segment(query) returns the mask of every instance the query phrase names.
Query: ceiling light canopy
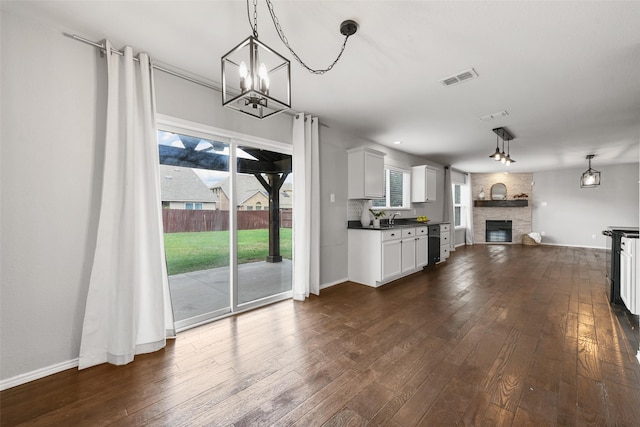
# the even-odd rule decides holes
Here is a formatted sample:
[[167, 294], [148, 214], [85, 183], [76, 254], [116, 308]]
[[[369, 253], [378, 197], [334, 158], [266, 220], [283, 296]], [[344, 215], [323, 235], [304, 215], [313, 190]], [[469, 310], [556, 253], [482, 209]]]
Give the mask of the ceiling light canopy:
[[[258, 40], [257, 7], [257, 0], [253, 0], [253, 22], [251, 22], [251, 11], [247, 0], [247, 12], [253, 34], [235, 47], [221, 58], [222, 72], [222, 105], [260, 119], [268, 117], [291, 108], [291, 78], [290, 61]], [[274, 25], [281, 40], [296, 60], [305, 68], [313, 74], [323, 74], [332, 69], [338, 61], [345, 49], [348, 38], [357, 32], [358, 24], [352, 20], [343, 21], [340, 26], [340, 32], [345, 38], [340, 51], [335, 60], [326, 69], [314, 69], [306, 65], [290, 46], [277, 18], [271, 0], [265, 0]]]
[[596, 170], [591, 168], [591, 159], [596, 156], [592, 154], [585, 156], [588, 161], [589, 167], [581, 176], [580, 184], [581, 188], [592, 188], [596, 187], [600, 185], [600, 172]]

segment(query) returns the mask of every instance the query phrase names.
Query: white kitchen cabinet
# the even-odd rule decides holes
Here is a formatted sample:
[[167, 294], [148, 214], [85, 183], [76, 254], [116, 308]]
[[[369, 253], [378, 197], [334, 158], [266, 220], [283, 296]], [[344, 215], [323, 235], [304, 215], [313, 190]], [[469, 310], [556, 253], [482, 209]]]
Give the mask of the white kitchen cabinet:
[[403, 274], [409, 274], [415, 270], [416, 266], [416, 243], [415, 228], [410, 228], [406, 229], [402, 229], [402, 268], [401, 270]]
[[385, 153], [364, 147], [361, 147], [348, 150], [348, 199], [375, 199], [384, 197], [384, 159]]
[[440, 262], [444, 262], [450, 255], [450, 241], [451, 237], [450, 228], [450, 223], [440, 223]]
[[399, 238], [398, 240], [387, 241], [382, 243], [382, 282], [398, 276], [402, 273], [402, 242]]
[[622, 237], [621, 241], [620, 264], [620, 294], [623, 301], [628, 310], [633, 314], [640, 314], [640, 295], [638, 295], [637, 274], [638, 247], [637, 246], [638, 239]]
[[412, 166], [411, 183], [411, 202], [415, 203], [428, 202], [432, 202], [436, 200], [436, 179], [437, 169], [424, 165]]
[[416, 230], [416, 238], [415, 242], [416, 248], [415, 250], [416, 268], [422, 268], [428, 264], [428, 227], [417, 227]]
[[348, 280], [370, 286], [377, 287], [396, 279], [420, 270], [427, 264], [427, 227], [420, 227], [416, 228], [396, 228], [388, 230], [348, 229]]

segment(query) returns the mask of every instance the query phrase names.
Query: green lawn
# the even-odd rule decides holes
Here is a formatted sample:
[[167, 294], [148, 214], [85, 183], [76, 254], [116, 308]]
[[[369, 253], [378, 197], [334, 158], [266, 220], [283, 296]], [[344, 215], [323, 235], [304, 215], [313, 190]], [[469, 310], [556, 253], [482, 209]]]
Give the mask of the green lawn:
[[[168, 273], [170, 275], [195, 271], [229, 265], [229, 231], [217, 231], [215, 232], [192, 232], [164, 234]], [[238, 235], [238, 264], [264, 260], [268, 254], [268, 229], [257, 229], [255, 230], [239, 230]], [[288, 228], [280, 228], [280, 251], [283, 258], [292, 259], [292, 230]]]

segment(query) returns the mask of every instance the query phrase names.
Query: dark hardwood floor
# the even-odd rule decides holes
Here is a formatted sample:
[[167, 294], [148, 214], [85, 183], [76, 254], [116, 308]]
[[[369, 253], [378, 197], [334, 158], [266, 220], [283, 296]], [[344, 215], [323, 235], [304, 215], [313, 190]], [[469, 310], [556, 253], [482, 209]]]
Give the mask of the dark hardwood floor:
[[604, 251], [570, 247], [478, 245], [458, 248], [449, 261], [377, 289], [351, 283], [339, 284], [304, 302], [286, 301], [181, 333], [164, 351], [138, 357], [131, 365], [119, 367], [103, 365], [82, 371], [70, 370], [0, 393], [2, 425], [83, 426], [129, 426], [274, 425], [323, 426], [354, 425], [425, 426], [474, 425], [597, 425], [640, 426], [640, 366], [635, 356], [638, 345], [638, 318], [608, 304], [604, 275]]

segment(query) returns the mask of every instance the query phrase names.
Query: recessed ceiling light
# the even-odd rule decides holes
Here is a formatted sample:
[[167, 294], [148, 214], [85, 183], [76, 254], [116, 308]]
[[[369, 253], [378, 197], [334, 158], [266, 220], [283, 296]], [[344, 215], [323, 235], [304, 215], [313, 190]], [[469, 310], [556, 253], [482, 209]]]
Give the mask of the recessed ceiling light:
[[393, 144], [398, 145], [402, 144], [402, 141], [401, 140], [397, 140], [393, 142]]

